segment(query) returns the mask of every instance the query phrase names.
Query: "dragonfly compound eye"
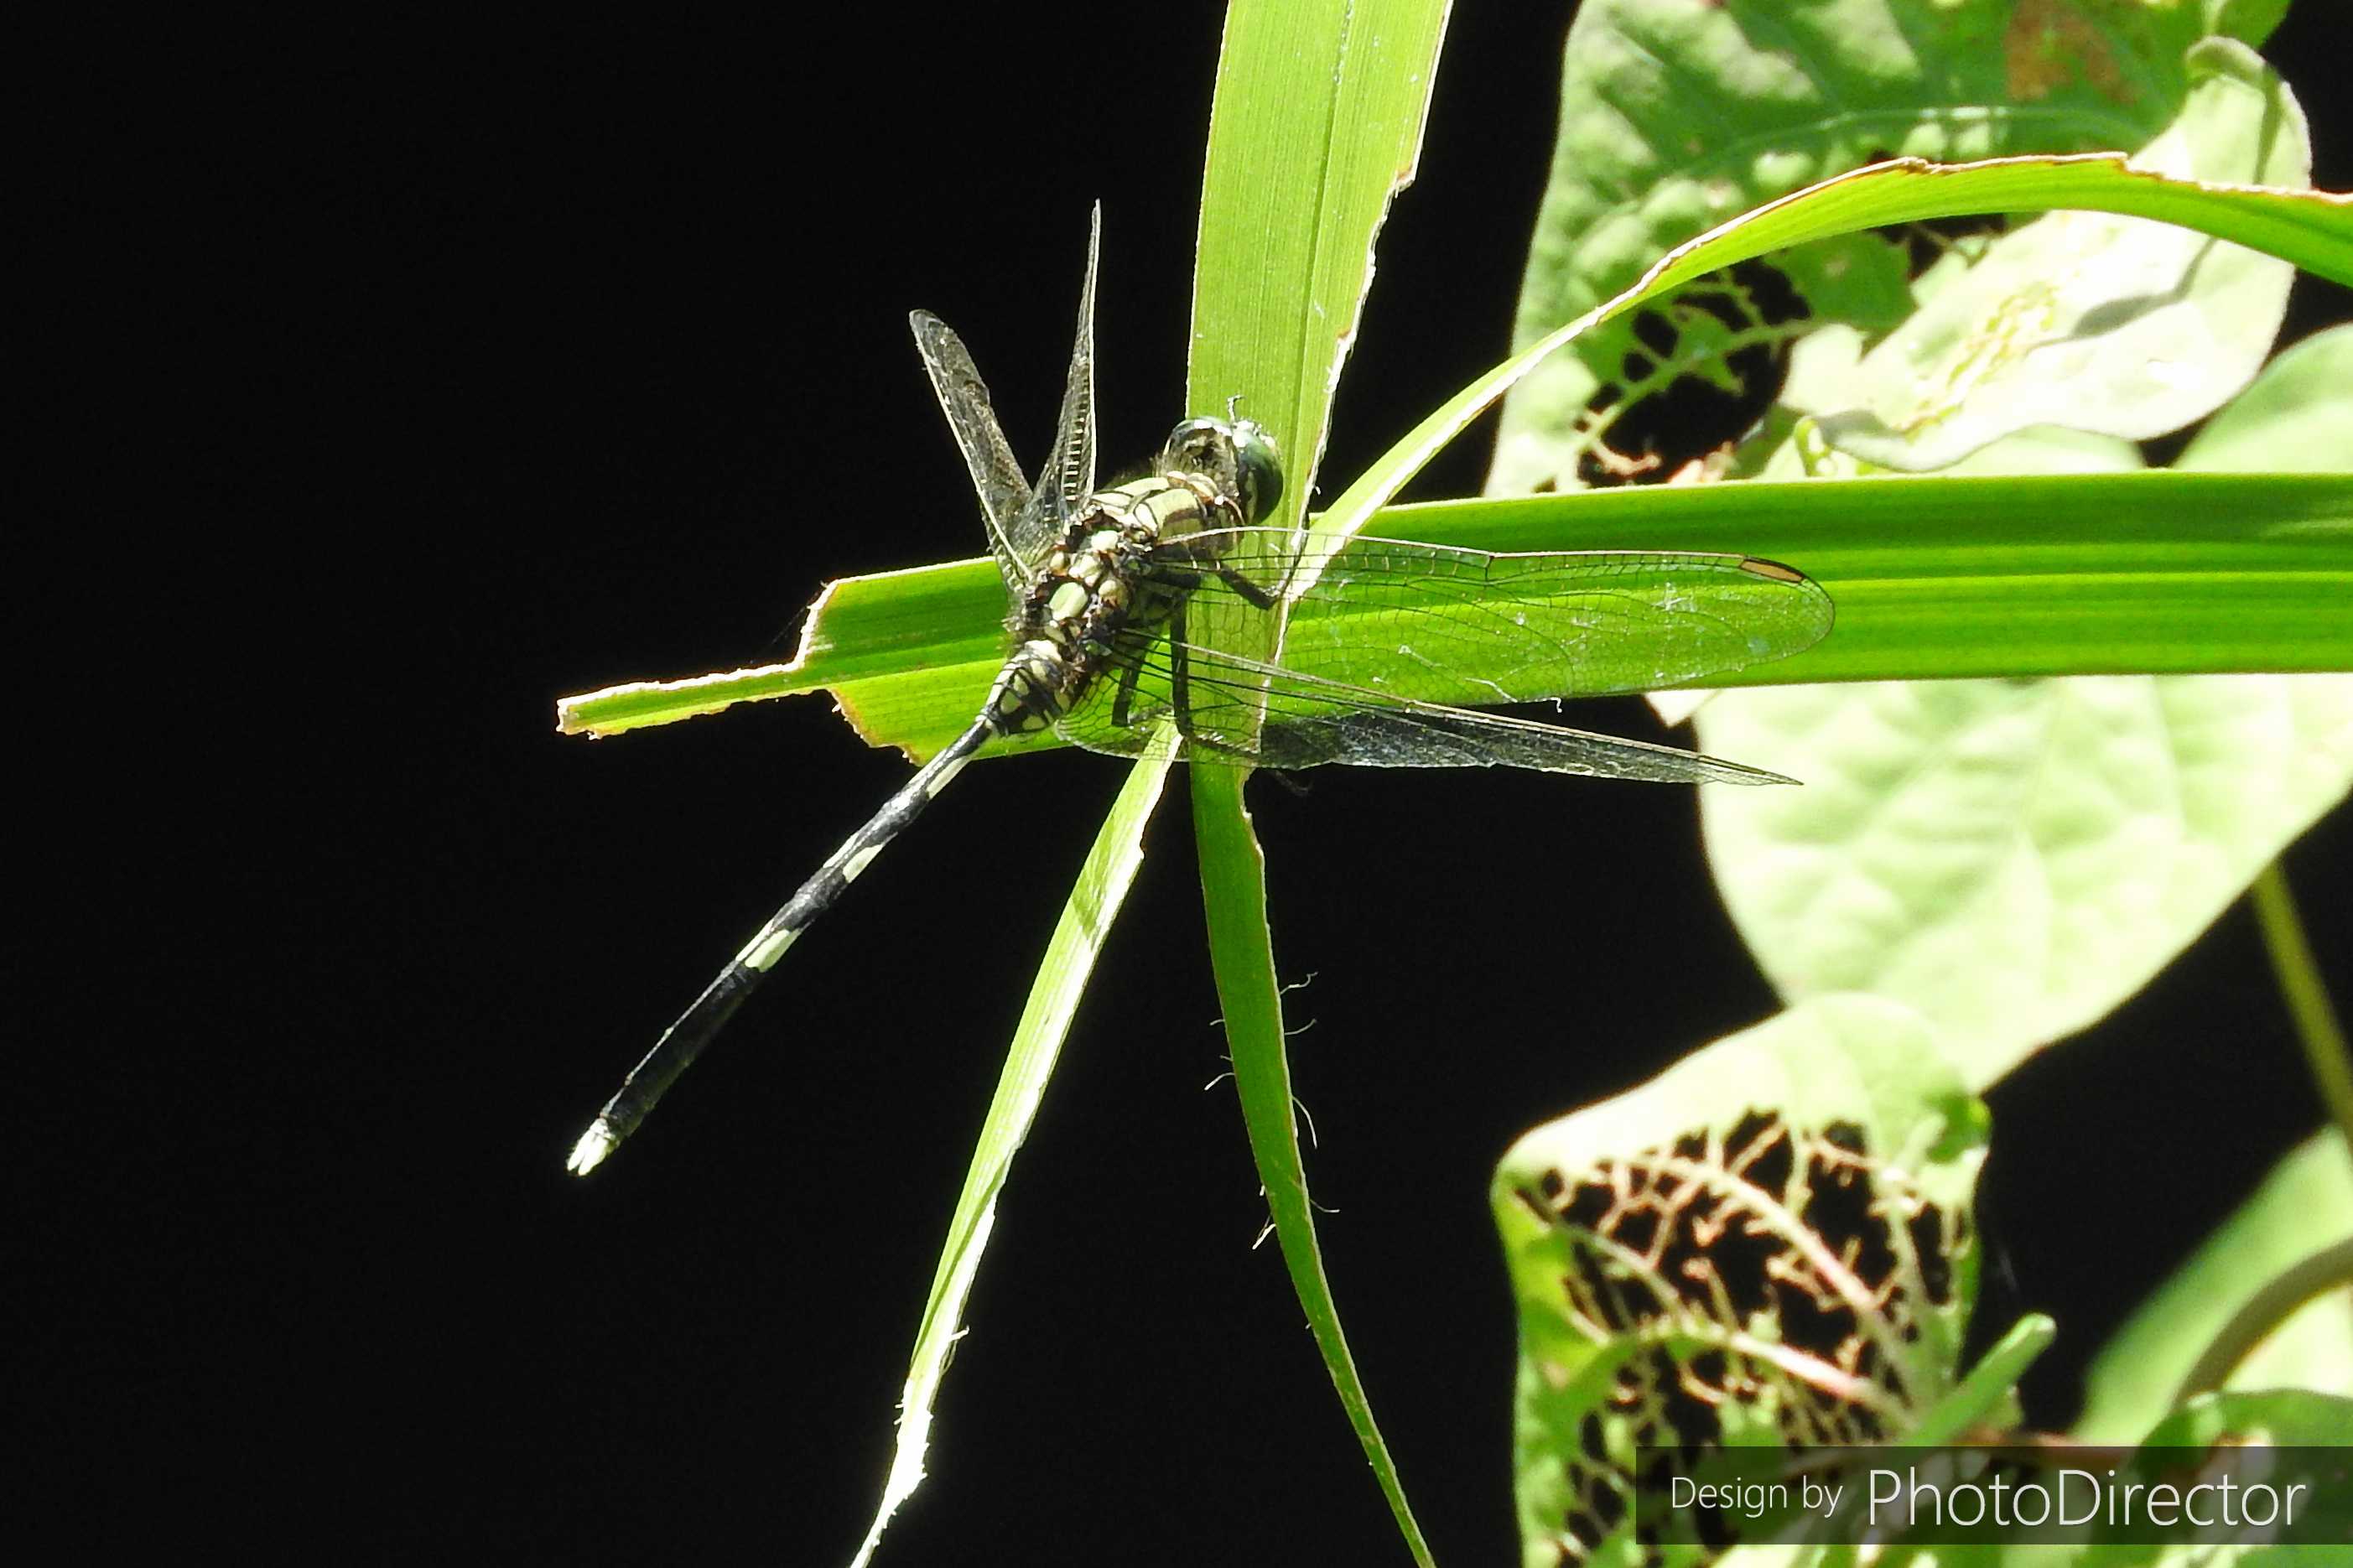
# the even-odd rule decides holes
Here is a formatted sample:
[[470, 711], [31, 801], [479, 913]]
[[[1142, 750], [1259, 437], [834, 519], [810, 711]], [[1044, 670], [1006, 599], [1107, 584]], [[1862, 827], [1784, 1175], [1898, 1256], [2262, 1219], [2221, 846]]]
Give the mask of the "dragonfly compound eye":
[[1275, 507], [1282, 496], [1283, 481], [1278, 449], [1270, 433], [1254, 422], [1240, 419], [1229, 426], [1236, 449], [1238, 476], [1245, 513], [1253, 522], [1262, 521]]
[[1280, 460], [1274, 440], [1265, 429], [1251, 421], [1201, 417], [1176, 426], [1165, 446], [1160, 463], [1165, 470], [1194, 472], [1204, 476], [1239, 500], [1245, 517], [1254, 522], [1272, 509], [1283, 490]]

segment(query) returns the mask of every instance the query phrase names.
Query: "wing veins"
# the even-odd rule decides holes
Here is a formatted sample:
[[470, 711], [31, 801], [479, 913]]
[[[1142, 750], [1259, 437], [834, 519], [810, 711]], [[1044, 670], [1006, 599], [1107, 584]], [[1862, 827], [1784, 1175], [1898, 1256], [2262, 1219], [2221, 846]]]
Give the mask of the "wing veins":
[[1009, 591], [1018, 593], [1028, 586], [1028, 562], [1015, 550], [1014, 532], [1019, 520], [1033, 505], [1033, 492], [996, 418], [987, 389], [960, 336], [929, 311], [916, 310], [910, 314], [910, 325], [936, 397], [965, 460], [987, 524], [991, 550]]
[[[1241, 741], [1231, 752], [1154, 739], [1155, 723], [1173, 709], [1162, 692], [1135, 707], [1125, 728], [1108, 724], [1109, 702], [1099, 689], [1064, 721], [1064, 733], [1076, 743], [1122, 754], [1156, 754], [1170, 747], [1192, 763], [1303, 767], [1337, 761], [1373, 765], [1507, 765], [1599, 776], [1665, 782], [1788, 783], [1782, 775], [1680, 748], [1408, 698], [1316, 677], [1186, 643], [1192, 730], [1215, 736], [1217, 714], [1242, 716], [1261, 701], [1265, 722], [1255, 748]], [[1137, 662], [1166, 677], [1176, 644], [1155, 638]], [[1203, 691], [1229, 692], [1226, 701], [1204, 702]]]

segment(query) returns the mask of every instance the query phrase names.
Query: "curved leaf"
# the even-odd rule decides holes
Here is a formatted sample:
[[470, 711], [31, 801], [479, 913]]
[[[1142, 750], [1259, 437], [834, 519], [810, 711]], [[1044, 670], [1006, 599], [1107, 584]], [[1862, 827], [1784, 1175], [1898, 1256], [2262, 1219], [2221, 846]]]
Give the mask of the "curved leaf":
[[[1286, 486], [1277, 525], [1300, 519], [1311, 487], [1333, 393], [1372, 273], [1372, 245], [1393, 195], [1412, 177], [1447, 10], [1440, 0], [1305, 0], [1305, 4], [1236, 3], [1229, 11], [1210, 136], [1188, 372], [1189, 406], [1208, 413], [1235, 399], [1274, 432], [1286, 455]], [[1190, 783], [1210, 949], [1244, 1120], [1285, 1265], [1339, 1398], [1415, 1562], [1431, 1561], [1351, 1357], [1320, 1258], [1294, 1124], [1261, 855], [1241, 805], [1242, 776], [1229, 768], [1196, 768]], [[1240, 633], [1257, 640], [1222, 651], [1261, 659], [1276, 652], [1277, 617], [1262, 616]]]
[[[2034, 1048], [2101, 1018], [2193, 940], [2283, 847], [2353, 787], [2353, 676], [2248, 676], [1798, 688], [1708, 703], [1699, 717], [1704, 747], [1804, 779], [1813, 787], [1767, 800], [1703, 799], [1707, 838], [1720, 889], [1754, 953], [1786, 996], [1862, 988], [1905, 999], [1937, 1022], [1976, 1085], [1989, 1084]], [[2183, 455], [2183, 468], [2266, 469], [2353, 460], [2353, 379], [2328, 379], [2342, 341], [2335, 337], [2266, 371], [2244, 396], [2262, 410], [2296, 409], [2292, 423], [2225, 415]], [[2116, 668], [2137, 667], [2122, 626], [2092, 629], [2116, 638]], [[2177, 626], [2184, 648], [2203, 648], [2215, 627]], [[2253, 617], [2272, 613], [2268, 595], [2251, 595], [2244, 610]], [[1934, 477], [1906, 481], [1933, 495], [1953, 482]]]
[[[1655, 257], [1736, 213], [1891, 154], [1948, 161], [2140, 146], [2170, 120], [2188, 89], [2186, 52], [2205, 29], [2194, 7], [1938, 5], [1912, 0], [1836, 0], [1799, 7], [1662, 5], [1641, 0], [1586, 0], [1567, 37], [1558, 139], [1519, 308], [1514, 342], [1525, 346], [1628, 286]], [[1576, 484], [1577, 459], [1590, 447], [1578, 425], [1596, 392], [1620, 381], [1637, 342], [1629, 321], [1606, 326], [1533, 374], [1506, 405], [1490, 490], [1500, 493]], [[1888, 280], [1902, 293], [1902, 247], [1865, 235], [1794, 250], [1772, 262], [1797, 291], [1812, 326], [1841, 321], [1871, 331], [1886, 324]], [[1662, 325], [1703, 324], [1700, 311]]]
[[1514, 1471], [1528, 1560], [1622, 1561], [1632, 1546], [1629, 1505], [1637, 1449], [1662, 1447], [1871, 1445], [1897, 1442], [1952, 1394], [1978, 1267], [1971, 1195], [1985, 1150], [1986, 1119], [1915, 1015], [1873, 997], [1833, 997], [1810, 1003], [1699, 1051], [1639, 1089], [1530, 1131], [1504, 1155], [1490, 1194], [1521, 1316]]
[[[2307, 1140], [2277, 1165], [2260, 1186], [2107, 1341], [2086, 1373], [2086, 1401], [2072, 1434], [2085, 1443], [2137, 1442], [2166, 1414], [2184, 1377], [2231, 1317], [2273, 1277], [2331, 1244], [2353, 1238], [2353, 1169], [2341, 1139], [2324, 1132]], [[2227, 1386], [2242, 1389], [2294, 1387], [2353, 1398], [2353, 1300], [2341, 1293], [2296, 1312], [2234, 1373]]]
[[[1783, 403], [1817, 415], [1823, 439], [1864, 461], [1909, 471], [1940, 469], [1995, 439], [2042, 424], [2141, 440], [2175, 431], [2211, 413], [2253, 379], [2282, 321], [2294, 268], [2284, 261], [2176, 226], [2108, 213], [2053, 213], [2003, 236], [1857, 363], [1826, 375], [1818, 342], [1810, 337], [1795, 360]], [[2188, 180], [2295, 186], [2309, 181], [2310, 148], [2303, 114], [2283, 85], [2249, 49], [2213, 39], [2191, 53], [2194, 84], [2176, 121], [2135, 156], [2135, 164]]]
[[1989, 1085], [2031, 1050], [2103, 1017], [2192, 940], [2287, 842], [2346, 794], [2353, 774], [2353, 676], [2084, 679], [2067, 681], [1958, 681], [1759, 690], [1707, 705], [1699, 717], [1704, 748], [1804, 779], [1803, 791], [1714, 792], [1701, 803], [1711, 862], [1742, 936], [1785, 997], [1860, 989], [1907, 1002], [1935, 1021], [1973, 1086]]
[[852, 1563], [860, 1568], [871, 1559], [892, 1516], [922, 1482], [934, 1402], [961, 1329], [961, 1315], [993, 1224], [996, 1202], [1030, 1124], [1102, 944], [1143, 860], [1142, 834], [1166, 777], [1167, 763], [1144, 763], [1134, 767], [1101, 830], [1052, 934], [984, 1121], [924, 1307], [900, 1406], [893, 1461], [872, 1523]]

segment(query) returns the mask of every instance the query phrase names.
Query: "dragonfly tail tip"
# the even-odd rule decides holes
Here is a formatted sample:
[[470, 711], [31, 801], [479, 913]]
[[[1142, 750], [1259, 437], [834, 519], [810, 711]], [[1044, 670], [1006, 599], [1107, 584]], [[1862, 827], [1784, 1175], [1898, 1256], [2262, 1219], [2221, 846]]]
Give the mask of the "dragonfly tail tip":
[[575, 1174], [586, 1176], [605, 1160], [617, 1142], [607, 1120], [600, 1115], [580, 1138], [566, 1162], [566, 1168]]

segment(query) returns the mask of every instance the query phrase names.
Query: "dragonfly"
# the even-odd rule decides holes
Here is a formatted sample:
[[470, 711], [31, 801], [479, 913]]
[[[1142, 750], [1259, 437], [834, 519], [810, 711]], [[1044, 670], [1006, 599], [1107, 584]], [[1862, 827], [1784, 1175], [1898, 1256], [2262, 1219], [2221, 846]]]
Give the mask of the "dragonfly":
[[[926, 310], [909, 318], [918, 350], [971, 478], [1008, 596], [1011, 650], [968, 728], [930, 759], [763, 924], [630, 1073], [575, 1146], [567, 1167], [586, 1175], [630, 1134], [787, 951], [988, 742], [1050, 731], [1090, 752], [1285, 771], [1332, 763], [1382, 766], [1501, 765], [1599, 777], [1676, 783], [1785, 784], [1783, 775], [1694, 752], [1462, 706], [1653, 689], [1789, 656], [1821, 639], [1832, 624], [1830, 595], [1791, 566], [1737, 553], [1597, 552], [1504, 553], [1358, 536], [1325, 543], [1265, 522], [1282, 499], [1282, 455], [1271, 432], [1233, 412], [1177, 424], [1143, 476], [1098, 490], [1093, 368], [1099, 208], [1091, 233], [1077, 329], [1052, 445], [1033, 485], [1012, 454], [973, 359], [955, 332]], [[1282, 664], [1225, 650], [1275, 615], [1282, 617]]]

